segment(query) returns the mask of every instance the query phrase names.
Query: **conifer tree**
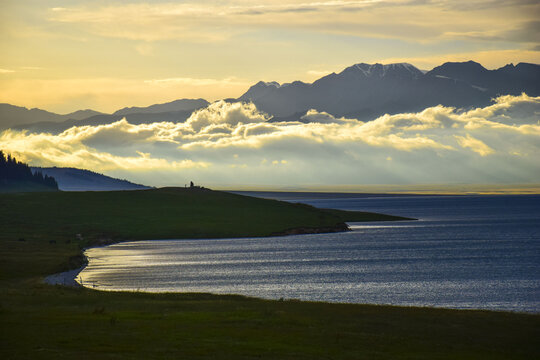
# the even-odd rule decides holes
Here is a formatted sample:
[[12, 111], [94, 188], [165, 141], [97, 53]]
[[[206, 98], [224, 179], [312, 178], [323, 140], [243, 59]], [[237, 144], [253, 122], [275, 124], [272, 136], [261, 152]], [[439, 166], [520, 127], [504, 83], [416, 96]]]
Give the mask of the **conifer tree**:
[[17, 159], [9, 154], [5, 155], [4, 152], [0, 150], [0, 185], [19, 182], [28, 182], [40, 184], [54, 189], [58, 189], [58, 185], [55, 179], [47, 175], [44, 176], [39, 170], [33, 173], [29, 166], [23, 162], [17, 161]]

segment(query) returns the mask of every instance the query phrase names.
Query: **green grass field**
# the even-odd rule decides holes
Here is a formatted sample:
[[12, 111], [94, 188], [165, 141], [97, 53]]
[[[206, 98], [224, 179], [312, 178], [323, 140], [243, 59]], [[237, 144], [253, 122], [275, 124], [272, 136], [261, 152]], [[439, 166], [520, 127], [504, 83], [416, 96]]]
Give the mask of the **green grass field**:
[[44, 276], [81, 265], [81, 248], [96, 244], [126, 240], [172, 238], [263, 236], [295, 229], [334, 228], [344, 221], [368, 221], [397, 219], [377, 214], [319, 210], [312, 207], [212, 191], [181, 189], [159, 189], [131, 192], [116, 192], [0, 194], [0, 359], [93, 359], [111, 358], [144, 359], [153, 358], [214, 359], [539, 359], [540, 318], [536, 315], [482, 311], [460, 311], [439, 309], [261, 300], [239, 296], [220, 296], [208, 294], [159, 294], [100, 292], [88, 289], [45, 285], [41, 282]]

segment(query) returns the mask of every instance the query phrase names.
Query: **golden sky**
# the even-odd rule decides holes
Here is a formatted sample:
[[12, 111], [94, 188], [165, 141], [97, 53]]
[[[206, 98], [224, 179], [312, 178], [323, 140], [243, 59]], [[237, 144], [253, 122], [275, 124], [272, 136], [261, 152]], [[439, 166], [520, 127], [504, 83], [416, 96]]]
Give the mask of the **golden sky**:
[[1, 0], [0, 9], [0, 102], [64, 113], [86, 108], [108, 112], [127, 106], [142, 106], [184, 98], [203, 98], [210, 100], [239, 96], [252, 84], [260, 80], [286, 82], [295, 80], [312, 81], [325, 74], [359, 62], [409, 62], [426, 71], [446, 61], [475, 60], [492, 69], [509, 63], [526, 62], [540, 63], [540, 3], [536, 0], [447, 0], [279, 1], [153, 1]]

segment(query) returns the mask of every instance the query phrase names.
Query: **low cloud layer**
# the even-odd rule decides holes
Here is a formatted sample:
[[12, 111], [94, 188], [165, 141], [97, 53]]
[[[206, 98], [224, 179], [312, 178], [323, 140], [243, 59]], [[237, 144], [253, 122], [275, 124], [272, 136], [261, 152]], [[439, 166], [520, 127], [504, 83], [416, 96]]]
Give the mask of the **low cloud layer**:
[[513, 184], [536, 183], [540, 177], [540, 97], [520, 96], [500, 96], [489, 106], [465, 111], [443, 106], [430, 107], [419, 113], [385, 115], [368, 122], [336, 117], [312, 109], [303, 116], [302, 122], [273, 122], [252, 104], [216, 102], [196, 112], [184, 123], [158, 122], [149, 124], [133, 125], [124, 120], [107, 125], [73, 127], [57, 135], [9, 130], [0, 133], [0, 148], [37, 166], [67, 166], [84, 168], [152, 185], [181, 185], [192, 180], [203, 185], [229, 187], [248, 185], [274, 187], [291, 186], [306, 187], [324, 185], [397, 184]]

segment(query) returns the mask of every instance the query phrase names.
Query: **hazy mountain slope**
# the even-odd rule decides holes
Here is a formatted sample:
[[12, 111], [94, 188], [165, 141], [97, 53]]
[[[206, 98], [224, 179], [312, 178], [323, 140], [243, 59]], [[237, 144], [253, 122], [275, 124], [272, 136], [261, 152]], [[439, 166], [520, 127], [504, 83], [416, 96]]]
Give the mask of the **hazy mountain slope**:
[[49, 132], [55, 134], [59, 133], [74, 126], [84, 126], [89, 125], [93, 126], [109, 124], [124, 118], [132, 124], [138, 124], [158, 122], [172, 122], [176, 123], [186, 121], [192, 113], [194, 111], [206, 106], [210, 103], [203, 99], [181, 99], [172, 102], [161, 104], [152, 105], [148, 107], [132, 107], [119, 110], [112, 114], [97, 114], [81, 120], [72, 119], [61, 121], [54, 121], [30, 122], [12, 126], [12, 128], [20, 130], [25, 129], [34, 132]]
[[124, 190], [131, 190], [148, 189], [149, 187], [142, 185], [132, 183], [126, 180], [121, 180], [87, 170], [71, 168], [48, 167], [50, 168], [31, 167], [32, 171], [39, 171], [46, 175], [54, 177], [58, 184], [59, 189], [65, 191], [101, 191]]
[[0, 104], [0, 129], [4, 129], [16, 125], [27, 123], [38, 122], [42, 121], [55, 122], [64, 120], [61, 115], [53, 113], [44, 110], [33, 108], [35, 109], [30, 109], [3, 103], [5, 104]]
[[184, 111], [193, 111], [204, 107], [210, 104], [209, 102], [203, 99], [180, 99], [171, 102], [160, 104], [156, 104], [146, 107], [127, 107], [119, 110], [113, 113], [113, 115], [124, 115], [138, 113], [138, 114], [159, 113], [166, 113]]
[[71, 113], [63, 115], [58, 114], [35, 108], [31, 109], [23, 107], [2, 103], [4, 104], [0, 104], [0, 130], [24, 124], [43, 122], [61, 122], [70, 119], [80, 120], [92, 116], [99, 114], [99, 112], [91, 110], [81, 110]]
[[184, 122], [193, 111], [207, 106], [209, 102], [203, 99], [180, 99], [170, 102], [161, 104], [157, 104], [146, 107], [127, 107], [119, 110], [111, 114], [105, 114], [89, 109], [76, 111], [68, 114], [62, 115], [35, 108], [34, 110], [8, 104], [0, 104], [0, 130], [9, 128], [20, 129], [26, 129], [37, 132], [60, 132], [73, 126], [107, 124], [119, 120], [125, 116], [132, 123], [149, 123], [159, 121]]
[[540, 93], [540, 65], [525, 63], [520, 63], [516, 65], [510, 64], [495, 70], [488, 70], [478, 63], [471, 61], [458, 63], [454, 62], [448, 62], [432, 70], [425, 75], [438, 76], [442, 76], [465, 82], [482, 88], [492, 96], [499, 94], [511, 94], [516, 95], [524, 92], [530, 95], [536, 95]]
[[74, 112], [65, 115], [61, 115], [66, 119], [82, 120], [93, 116], [99, 115], [103, 113], [89, 109], [84, 109], [86, 110], [78, 110]]
[[39, 133], [40, 132], [46, 132], [54, 134], [60, 133], [74, 126], [84, 126], [88, 125], [93, 126], [109, 124], [120, 120], [124, 118], [131, 124], [138, 124], [158, 122], [174, 122], [174, 123], [186, 121], [193, 112], [189, 109], [188, 111], [184, 111], [157, 113], [138, 113], [123, 115], [108, 115], [106, 114], [93, 116], [89, 118], [81, 120], [69, 120], [62, 122], [41, 122], [16, 126], [11, 128], [19, 130], [25, 129], [31, 132]]

